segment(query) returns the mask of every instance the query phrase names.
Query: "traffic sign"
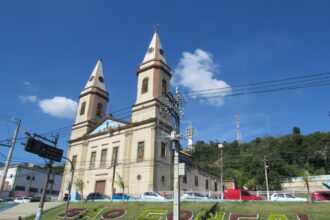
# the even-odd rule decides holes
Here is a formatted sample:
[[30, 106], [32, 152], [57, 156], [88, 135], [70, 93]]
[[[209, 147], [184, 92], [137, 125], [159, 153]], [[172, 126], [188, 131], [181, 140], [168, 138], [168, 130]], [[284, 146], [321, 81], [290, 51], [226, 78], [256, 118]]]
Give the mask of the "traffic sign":
[[27, 151], [38, 155], [41, 157], [45, 158], [59, 162], [61, 161], [63, 153], [63, 150], [49, 145], [42, 142], [31, 137], [30, 136], [26, 143], [25, 147], [25, 151]]

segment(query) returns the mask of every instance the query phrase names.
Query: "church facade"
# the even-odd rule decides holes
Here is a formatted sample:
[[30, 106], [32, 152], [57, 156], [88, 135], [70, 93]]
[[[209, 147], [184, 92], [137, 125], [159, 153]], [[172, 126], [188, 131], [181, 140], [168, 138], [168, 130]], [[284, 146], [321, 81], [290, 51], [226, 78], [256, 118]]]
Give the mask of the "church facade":
[[[109, 94], [106, 88], [101, 60], [99, 60], [79, 97], [79, 105], [75, 122], [71, 134], [67, 156], [74, 163], [74, 182], [81, 180], [84, 184], [84, 195], [94, 192], [99, 192], [110, 196], [115, 192], [122, 192], [123, 190], [118, 182], [123, 182], [125, 186], [125, 193], [138, 196], [143, 192], [152, 191], [161, 193], [171, 191], [173, 187], [173, 153], [169, 141], [162, 138], [165, 134], [169, 134], [172, 130], [172, 120], [169, 116], [161, 112], [161, 104], [167, 104], [168, 101], [164, 94], [168, 91], [172, 74], [164, 56], [163, 49], [157, 32], [155, 32], [144, 58], [137, 71], [137, 88], [136, 101], [132, 108], [131, 121], [124, 121], [105, 114], [106, 108], [109, 98]], [[218, 179], [200, 171], [193, 166], [193, 162], [189, 162], [189, 155], [183, 152], [180, 154], [186, 158], [186, 175], [180, 178], [182, 191], [217, 191]], [[60, 195], [61, 199], [67, 194], [72, 172], [70, 164], [66, 165]], [[73, 190], [78, 191], [73, 183]]]

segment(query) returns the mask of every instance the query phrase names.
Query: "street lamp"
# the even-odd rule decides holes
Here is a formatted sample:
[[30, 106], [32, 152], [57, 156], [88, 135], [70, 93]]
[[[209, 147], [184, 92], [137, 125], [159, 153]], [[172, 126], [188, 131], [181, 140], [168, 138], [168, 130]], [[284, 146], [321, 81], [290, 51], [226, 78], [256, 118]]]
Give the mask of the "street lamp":
[[221, 175], [220, 179], [221, 183], [220, 181], [220, 187], [221, 199], [222, 201], [224, 197], [223, 196], [223, 147], [224, 147], [222, 143], [219, 143], [218, 145], [218, 149], [219, 148], [221, 153], [220, 162]]

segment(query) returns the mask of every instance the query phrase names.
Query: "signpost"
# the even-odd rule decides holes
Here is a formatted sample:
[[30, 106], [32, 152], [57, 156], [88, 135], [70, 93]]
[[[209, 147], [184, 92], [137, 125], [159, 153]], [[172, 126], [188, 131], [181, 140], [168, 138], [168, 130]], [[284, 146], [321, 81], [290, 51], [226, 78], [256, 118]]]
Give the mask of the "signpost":
[[[43, 188], [42, 195], [40, 200], [39, 207], [36, 214], [35, 220], [41, 220], [43, 212], [43, 208], [49, 180], [50, 172], [51, 174], [52, 165], [53, 161], [61, 162], [63, 151], [62, 149], [56, 148], [57, 143], [58, 139], [58, 135], [56, 135], [54, 140], [49, 140], [44, 137], [40, 136], [41, 135], [34, 134], [33, 137], [29, 136], [27, 141], [25, 145], [25, 151], [35, 154], [39, 155], [41, 157], [45, 158], [50, 159], [49, 163], [47, 164], [47, 168], [46, 179]], [[39, 139], [43, 139], [53, 144], [54, 146], [49, 145], [39, 140], [35, 139], [35, 137], [38, 137]]]

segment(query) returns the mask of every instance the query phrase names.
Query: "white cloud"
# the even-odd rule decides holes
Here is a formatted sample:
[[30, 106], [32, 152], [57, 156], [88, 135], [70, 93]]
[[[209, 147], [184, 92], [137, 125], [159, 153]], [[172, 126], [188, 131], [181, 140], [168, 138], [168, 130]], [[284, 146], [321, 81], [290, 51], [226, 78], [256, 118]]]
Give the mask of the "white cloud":
[[78, 106], [77, 102], [71, 99], [64, 97], [59, 97], [57, 96], [51, 99], [44, 99], [39, 102], [39, 106], [42, 110], [43, 112], [59, 118], [71, 118], [69, 119], [75, 118]]
[[[194, 53], [187, 52], [183, 52], [182, 57], [178, 65], [175, 70], [174, 80], [174, 84], [183, 86], [187, 88], [191, 91], [210, 90], [203, 92], [203, 94], [199, 93], [191, 93], [194, 98], [204, 98], [201, 100], [206, 100], [206, 102], [213, 105], [220, 106], [224, 104], [224, 100], [220, 97], [206, 98], [208, 96], [212, 96], [219, 95], [223, 96], [229, 94], [231, 90], [230, 86], [225, 82], [221, 80], [216, 79], [215, 76], [217, 74], [219, 65], [213, 62], [213, 58], [211, 53], [206, 52], [201, 49], [196, 49]], [[205, 94], [210, 93], [214, 92], [222, 92], [219, 94]], [[215, 90], [211, 90], [209, 89], [217, 89]]]
[[40, 100], [36, 97], [38, 96], [32, 95], [28, 96], [20, 96], [21, 101], [24, 103], [29, 102], [34, 103], [39, 101]]

